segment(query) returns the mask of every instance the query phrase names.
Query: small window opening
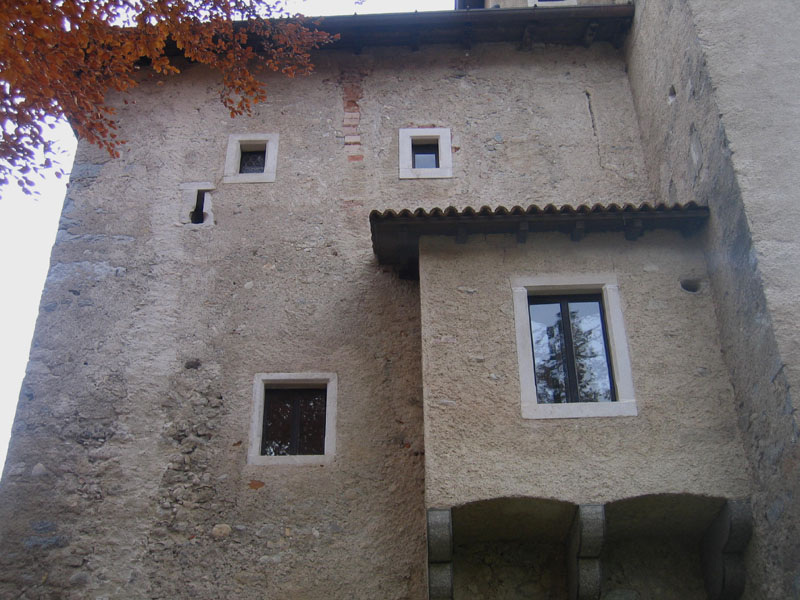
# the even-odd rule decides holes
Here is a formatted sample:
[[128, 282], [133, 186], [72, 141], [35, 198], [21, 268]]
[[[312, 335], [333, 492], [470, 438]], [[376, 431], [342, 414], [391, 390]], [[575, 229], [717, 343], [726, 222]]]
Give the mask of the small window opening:
[[686, 278], [680, 281], [681, 288], [685, 291], [691, 293], [698, 293], [701, 288], [701, 283], [699, 279]]
[[439, 147], [438, 140], [421, 139], [412, 139], [412, 168], [417, 169], [439, 168]]
[[192, 224], [200, 224], [204, 222], [206, 215], [204, 211], [205, 195], [206, 197], [207, 190], [197, 190], [196, 201], [194, 210], [190, 212], [190, 219]]
[[260, 454], [264, 456], [316, 455], [325, 455], [326, 395], [326, 388], [279, 388], [265, 387], [263, 425]]
[[239, 173], [245, 174], [252, 173], [263, 173], [265, 169], [266, 159], [266, 142], [254, 143], [242, 144], [240, 148], [240, 158]]

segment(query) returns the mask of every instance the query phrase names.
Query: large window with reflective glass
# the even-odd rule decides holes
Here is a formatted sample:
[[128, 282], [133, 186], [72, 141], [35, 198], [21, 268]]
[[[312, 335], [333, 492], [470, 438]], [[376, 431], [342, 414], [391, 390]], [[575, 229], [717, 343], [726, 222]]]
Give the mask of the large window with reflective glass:
[[326, 388], [276, 388], [266, 387], [264, 396], [263, 429], [260, 452], [262, 456], [320, 455], [325, 454], [326, 398]]
[[568, 296], [529, 296], [529, 307], [537, 403], [554, 404], [581, 402], [611, 402], [615, 400], [614, 387], [602, 300], [600, 295], [572, 295]]

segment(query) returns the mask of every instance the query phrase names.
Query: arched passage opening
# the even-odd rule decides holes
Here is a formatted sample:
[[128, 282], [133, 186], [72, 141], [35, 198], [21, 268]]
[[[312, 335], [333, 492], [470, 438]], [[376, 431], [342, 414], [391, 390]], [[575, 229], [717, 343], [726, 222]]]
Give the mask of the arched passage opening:
[[750, 538], [751, 520], [749, 501], [689, 494], [659, 494], [623, 499], [606, 504], [577, 505], [570, 502], [538, 498], [500, 498], [477, 501], [447, 509], [428, 510], [429, 578], [431, 600], [453, 599], [554, 600], [643, 600], [650, 597], [665, 600], [715, 600], [739, 598], [744, 588], [743, 553]]
[[561, 600], [567, 598], [567, 540], [577, 507], [572, 503], [540, 498], [498, 498], [468, 504], [452, 508], [453, 530], [453, 598], [542, 598]]

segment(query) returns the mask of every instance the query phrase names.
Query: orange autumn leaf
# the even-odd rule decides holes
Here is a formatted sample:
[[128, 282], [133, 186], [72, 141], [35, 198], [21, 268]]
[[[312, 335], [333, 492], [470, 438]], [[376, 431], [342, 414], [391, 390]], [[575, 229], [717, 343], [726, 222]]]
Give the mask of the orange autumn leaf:
[[[171, 56], [179, 52], [188, 59], [208, 66], [222, 73], [221, 102], [233, 116], [251, 113], [252, 107], [266, 98], [266, 89], [258, 74], [263, 71], [304, 74], [313, 70], [308, 52], [332, 39], [299, 16], [287, 18], [276, 0], [254, 3], [249, 0], [145, 0], [132, 3], [127, 0], [64, 0], [56, 3], [48, 0], [0, 0], [0, 82], [0, 185], [7, 184], [12, 176], [43, 168], [49, 147], [41, 132], [44, 118], [66, 118], [77, 135], [117, 156], [122, 141], [115, 136], [114, 110], [104, 102], [108, 92], [125, 92], [136, 86], [143, 76], [141, 66], [148, 66], [161, 77], [180, 73]], [[23, 177], [21, 187], [31, 187], [31, 179]]]

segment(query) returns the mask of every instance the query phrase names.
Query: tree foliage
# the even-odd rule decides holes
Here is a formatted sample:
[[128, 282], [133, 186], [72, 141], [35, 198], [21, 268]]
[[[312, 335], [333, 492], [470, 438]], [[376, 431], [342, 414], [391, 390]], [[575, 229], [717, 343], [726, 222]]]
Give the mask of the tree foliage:
[[78, 136], [117, 155], [122, 141], [117, 137], [113, 108], [104, 101], [109, 92], [123, 92], [137, 85], [141, 78], [140, 69], [145, 63], [157, 75], [177, 74], [179, 70], [167, 55], [167, 48], [175, 48], [188, 59], [218, 70], [222, 76], [221, 100], [232, 116], [250, 113], [253, 105], [266, 99], [266, 88], [258, 76], [261, 71], [281, 72], [291, 77], [311, 71], [310, 50], [329, 41], [329, 35], [316, 29], [301, 18], [287, 16], [279, 0], [254, 1], [250, 0], [0, 0], [0, 79], [0, 129], [0, 185], [7, 184], [15, 173], [20, 186], [28, 192], [33, 184], [30, 175], [38, 169], [51, 166], [51, 147], [44, 137], [45, 119], [66, 117]]

